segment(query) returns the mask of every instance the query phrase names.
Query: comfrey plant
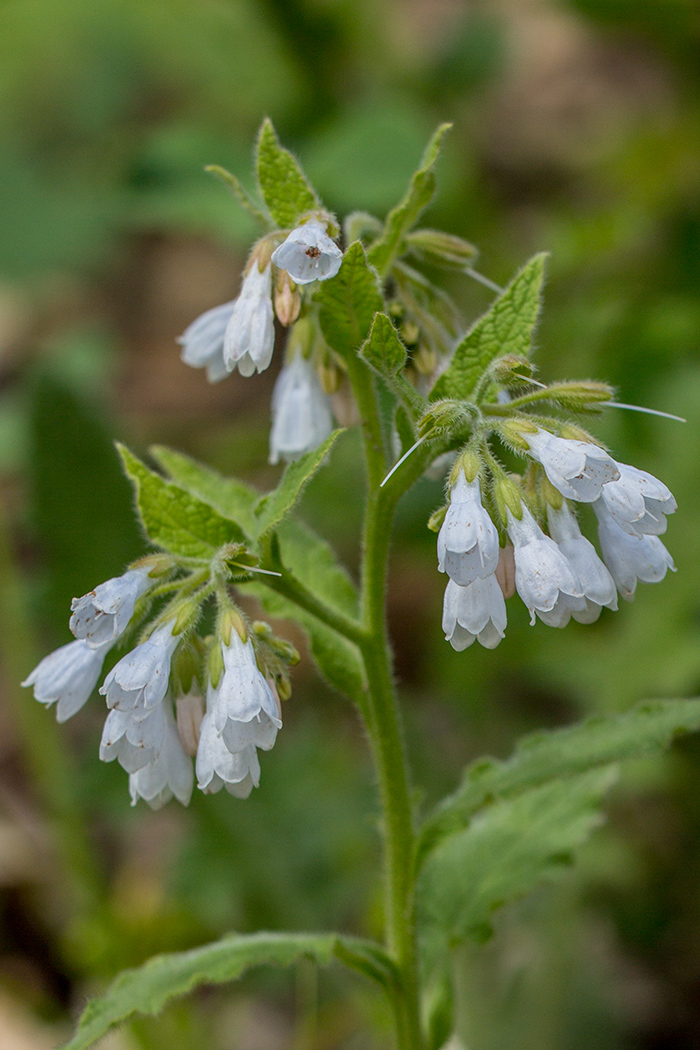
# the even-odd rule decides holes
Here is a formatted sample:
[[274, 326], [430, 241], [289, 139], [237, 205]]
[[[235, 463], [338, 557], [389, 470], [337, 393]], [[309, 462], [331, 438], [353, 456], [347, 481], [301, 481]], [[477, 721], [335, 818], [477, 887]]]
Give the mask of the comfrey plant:
[[[267, 120], [259, 135], [256, 158], [259, 201], [249, 195], [232, 175], [215, 169], [263, 229], [247, 261], [237, 298], [196, 318], [181, 338], [183, 360], [218, 382], [236, 370], [242, 378], [271, 366], [278, 325], [288, 333], [273, 396], [270, 461], [288, 461], [277, 487], [266, 495], [162, 446], [151, 451], [161, 473], [120, 449], [153, 553], [73, 603], [70, 625], [76, 639], [45, 658], [24, 683], [64, 721], [85, 705], [110, 662], [99, 691], [108, 707], [99, 753], [128, 772], [131, 797], [157, 808], [173, 797], [187, 805], [194, 787], [243, 799], [260, 783], [260, 755], [276, 743], [297, 652], [264, 622], [249, 622], [238, 602], [239, 593], [254, 595], [270, 615], [296, 620], [308, 634], [312, 656], [330, 685], [353, 701], [364, 724], [376, 768], [384, 849], [385, 938], [383, 944], [333, 932], [237, 934], [196, 950], [159, 958], [119, 977], [111, 989], [87, 1007], [67, 1050], [81, 1050], [134, 1012], [151, 1012], [198, 984], [233, 980], [252, 964], [288, 964], [307, 954], [323, 965], [334, 959], [373, 980], [391, 1005], [400, 1050], [437, 1050], [453, 1033], [449, 949], [465, 940], [485, 938], [493, 910], [553, 876], [595, 826], [618, 761], [664, 745], [678, 732], [700, 728], [700, 703], [669, 701], [535, 737], [505, 762], [481, 761], [467, 771], [461, 786], [430, 814], [416, 812], [393, 676], [385, 606], [391, 528], [398, 501], [428, 468], [446, 470], [446, 504], [432, 515], [439, 571], [447, 575], [442, 629], [454, 649], [499, 646], [507, 630], [507, 602], [517, 593], [535, 621], [562, 628], [573, 618], [587, 624], [635, 593], [637, 581], [659, 582], [674, 563], [659, 537], [677, 504], [661, 480], [616, 460], [577, 419], [601, 411], [614, 397], [608, 385], [592, 381], [538, 382], [530, 358], [540, 307], [544, 255], [530, 260], [466, 333], [455, 304], [424, 270], [425, 262], [473, 275], [474, 248], [457, 236], [415, 226], [434, 192], [434, 168], [447, 126], [438, 129], [400, 202], [383, 221], [363, 213], [350, 214], [341, 230]], [[366, 489], [359, 592], [328, 546], [293, 513], [303, 487], [318, 469], [333, 469], [331, 451], [342, 430], [333, 429], [332, 394], [342, 386], [352, 395], [364, 442]], [[579, 528], [579, 516], [597, 520], [601, 557]]]

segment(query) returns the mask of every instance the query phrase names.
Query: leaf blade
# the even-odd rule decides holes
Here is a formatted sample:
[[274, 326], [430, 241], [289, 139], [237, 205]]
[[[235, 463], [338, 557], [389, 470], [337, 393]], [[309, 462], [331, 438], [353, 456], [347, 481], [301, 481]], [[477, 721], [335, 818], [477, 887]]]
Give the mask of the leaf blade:
[[445, 837], [460, 829], [491, 798], [509, 797], [552, 778], [572, 776], [607, 764], [654, 753], [668, 747], [677, 735], [700, 730], [700, 700], [669, 700], [641, 704], [624, 714], [591, 718], [579, 724], [546, 733], [538, 733], [523, 739], [510, 759], [504, 761], [480, 760], [466, 768], [460, 789], [441, 803], [423, 825], [418, 850], [419, 861]]
[[446, 398], [468, 399], [481, 376], [492, 360], [505, 352], [526, 357], [531, 349], [532, 337], [538, 320], [541, 307], [541, 291], [544, 278], [544, 263], [548, 253], [539, 253], [526, 263], [484, 315], [479, 318], [456, 347], [449, 367], [438, 379], [430, 394], [430, 401]]
[[293, 155], [281, 145], [271, 121], [267, 117], [261, 126], [258, 138], [256, 154], [256, 170], [260, 192], [275, 223], [283, 229], [290, 229], [296, 226], [300, 217], [305, 213], [321, 207], [320, 201]]
[[277, 488], [261, 497], [254, 509], [258, 540], [275, 529], [293, 508], [300, 498], [305, 487], [319, 469], [343, 430], [339, 428], [332, 432], [319, 447], [306, 453], [298, 459], [288, 464]]
[[124, 468], [134, 487], [140, 516], [147, 534], [154, 544], [180, 557], [208, 560], [218, 548], [230, 542], [245, 542], [245, 534], [236, 522], [224, 517], [210, 504], [194, 496], [185, 489], [163, 478], [148, 468], [124, 446], [118, 445]]
[[343, 357], [348, 357], [357, 353], [369, 334], [375, 314], [383, 309], [383, 300], [379, 290], [379, 279], [377, 273], [369, 264], [362, 243], [356, 240], [345, 252], [340, 270], [334, 278], [323, 283], [314, 296], [320, 307], [319, 319], [325, 339], [332, 348]]
[[203, 983], [216, 984], [235, 980], [251, 967], [266, 964], [288, 966], [302, 956], [310, 956], [322, 965], [327, 965], [336, 957], [388, 987], [392, 972], [392, 965], [379, 946], [358, 939], [329, 934], [259, 933], [245, 936], [231, 934], [214, 943], [188, 951], [156, 956], [139, 968], [125, 971], [116, 978], [104, 995], [90, 1002], [81, 1016], [76, 1033], [61, 1050], [86, 1050], [112, 1028], [135, 1014], [156, 1014], [173, 998], [185, 994]]

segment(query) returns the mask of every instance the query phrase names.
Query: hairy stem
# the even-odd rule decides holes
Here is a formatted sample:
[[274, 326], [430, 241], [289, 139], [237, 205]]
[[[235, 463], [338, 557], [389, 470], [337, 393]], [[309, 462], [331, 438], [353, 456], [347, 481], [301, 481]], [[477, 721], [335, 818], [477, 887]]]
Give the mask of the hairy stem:
[[368, 728], [378, 780], [383, 813], [386, 941], [388, 950], [396, 962], [401, 978], [401, 993], [396, 1013], [398, 1047], [402, 1050], [420, 1050], [422, 1043], [420, 1026], [414, 912], [414, 857], [415, 845], [409, 772], [400, 713], [393, 681], [391, 652], [386, 619], [386, 580], [391, 528], [395, 507], [402, 489], [398, 486], [380, 488], [387, 468], [382, 447], [380, 421], [371, 373], [359, 360], [353, 360], [348, 367], [360, 414], [364, 440], [368, 487], [364, 526], [362, 564], [362, 619], [365, 635], [361, 645], [368, 685], [370, 717]]

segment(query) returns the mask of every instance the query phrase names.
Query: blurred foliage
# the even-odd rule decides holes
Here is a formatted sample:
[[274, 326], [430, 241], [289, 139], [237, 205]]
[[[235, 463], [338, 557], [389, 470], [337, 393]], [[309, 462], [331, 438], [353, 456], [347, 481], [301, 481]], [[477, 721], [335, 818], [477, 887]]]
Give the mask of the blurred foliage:
[[[0, 466], [3, 518], [41, 643], [17, 623], [0, 656], [8, 705], [16, 660], [66, 640], [68, 600], [122, 567], [140, 549], [128, 492], [109, 444], [117, 436], [141, 451], [151, 441], [172, 444], [263, 486], [275, 475], [264, 462], [271, 376], [212, 387], [179, 364], [174, 338], [201, 310], [230, 297], [253, 232], [247, 219], [203, 166], [222, 163], [250, 186], [250, 143], [265, 111], [298, 154], [329, 207], [384, 213], [400, 196], [430, 131], [441, 120], [454, 121], [430, 218], [480, 246], [482, 272], [503, 284], [531, 253], [551, 250], [538, 362], [544, 379], [588, 375], [615, 383], [620, 401], [647, 404], [688, 417], [688, 424], [610, 410], [597, 429], [618, 455], [663, 476], [679, 499], [667, 538], [679, 572], [593, 627], [529, 628], [524, 610], [512, 605], [507, 638], [497, 651], [452, 652], [439, 631], [442, 588], [426, 518], [441, 499], [441, 483], [424, 479], [404, 501], [394, 552], [391, 616], [413, 765], [426, 804], [453, 787], [464, 764], [485, 750], [504, 756], [522, 731], [569, 722], [590, 710], [622, 710], [645, 696], [690, 695], [700, 689], [698, 487], [700, 375], [700, 144], [700, 18], [693, 0], [540, 0], [443, 4], [427, 0], [69, 0], [6, 0], [0, 8]], [[0, 837], [0, 985], [44, 1018], [61, 1019], [95, 979], [161, 949], [187, 947], [230, 928], [334, 926], [371, 934], [380, 926], [372, 776], [352, 712], [301, 664], [278, 746], [264, 761], [262, 788], [249, 801], [198, 798], [188, 812], [129, 810], [123, 771], [98, 763], [99, 703], [64, 729], [109, 904], [100, 915], [69, 912], [64, 873], [44, 842], [61, 831], [50, 789], [27, 783], [37, 742], [3, 704], [0, 818], [26, 846], [23, 867]], [[610, 822], [563, 884], [500, 916], [492, 944], [456, 958], [463, 1032], [472, 1050], [696, 1047], [700, 1038], [699, 747], [690, 740], [663, 762], [641, 763], [624, 776]], [[290, 1045], [294, 1014], [303, 1032], [305, 999], [287, 978], [252, 976], [236, 994], [234, 1019], [226, 992], [208, 993], [133, 1032], [134, 1046], [231, 1046], [227, 1028], [248, 1033], [246, 1047]], [[329, 536], [353, 570], [355, 510], [361, 483], [357, 445], [350, 436], [339, 444], [335, 473], [320, 472], [304, 496], [302, 513]], [[318, 1044], [380, 1045], [386, 1021], [370, 992], [351, 1008], [340, 976], [323, 976], [319, 988]], [[449, 278], [466, 323], [486, 308], [490, 294], [466, 278]]]

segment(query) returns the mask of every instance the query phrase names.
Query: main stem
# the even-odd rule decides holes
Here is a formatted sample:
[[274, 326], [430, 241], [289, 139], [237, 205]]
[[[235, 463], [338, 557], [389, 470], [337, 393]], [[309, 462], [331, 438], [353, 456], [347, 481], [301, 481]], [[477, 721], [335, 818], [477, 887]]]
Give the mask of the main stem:
[[414, 858], [415, 844], [409, 773], [400, 713], [393, 681], [391, 649], [386, 620], [386, 581], [391, 528], [397, 499], [396, 490], [380, 488], [387, 468], [382, 450], [382, 437], [372, 377], [361, 361], [352, 361], [350, 375], [360, 413], [364, 437], [368, 488], [363, 540], [362, 577], [362, 613], [364, 636], [361, 646], [368, 684], [370, 717], [368, 728], [379, 785], [383, 814], [386, 929], [387, 948], [397, 964], [402, 978], [401, 994], [397, 1008], [397, 1039], [399, 1050], [421, 1050], [422, 1040], [420, 1025], [414, 911]]

